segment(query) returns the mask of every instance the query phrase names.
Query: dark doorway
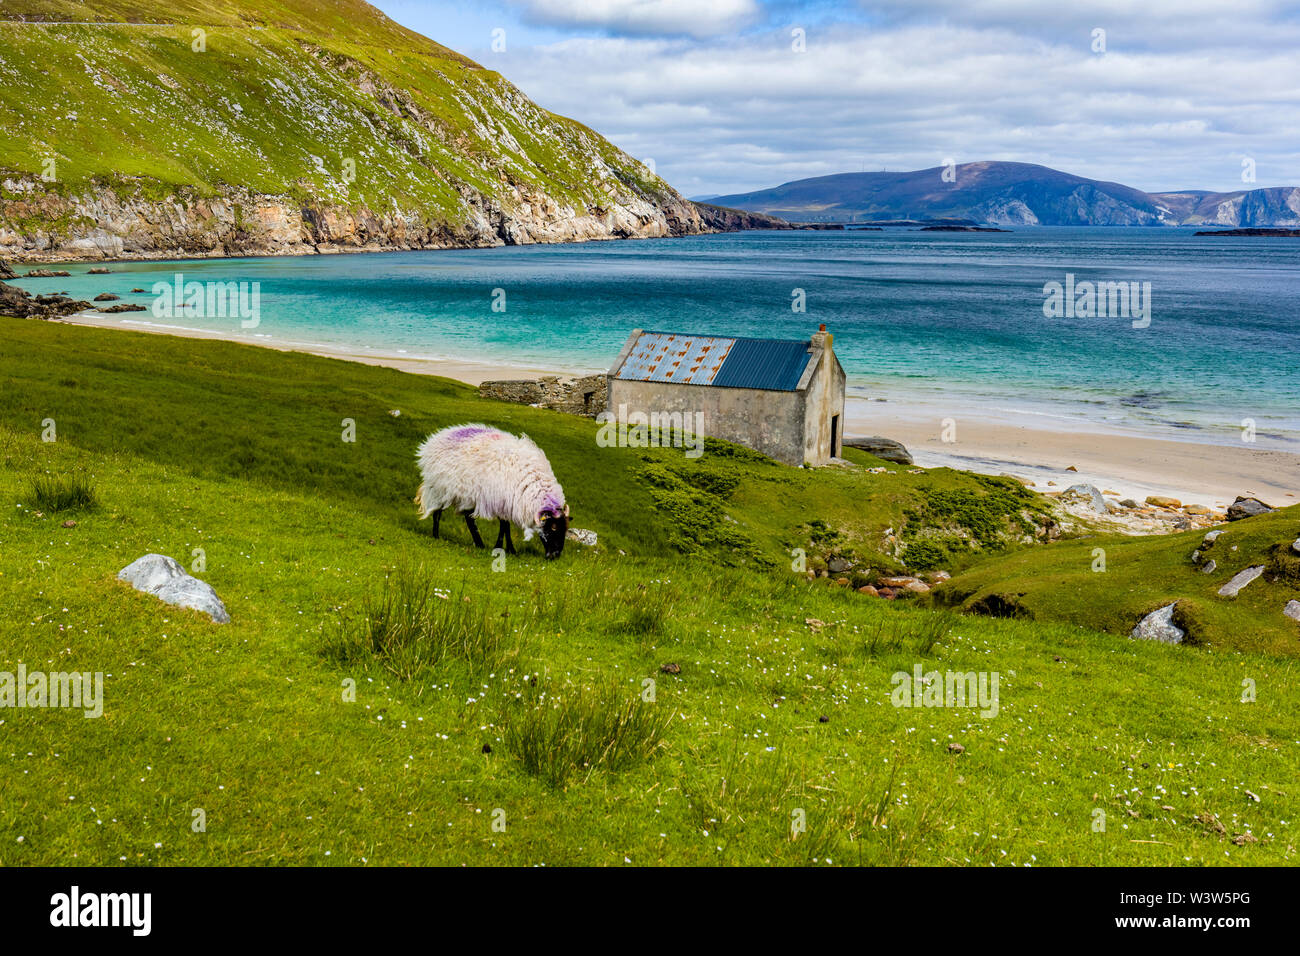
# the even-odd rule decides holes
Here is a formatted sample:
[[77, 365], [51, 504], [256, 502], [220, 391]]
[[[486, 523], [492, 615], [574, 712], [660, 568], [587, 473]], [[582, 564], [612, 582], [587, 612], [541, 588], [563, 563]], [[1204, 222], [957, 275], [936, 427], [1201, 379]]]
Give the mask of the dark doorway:
[[831, 418], [831, 430], [830, 453], [831, 457], [840, 457], [839, 438], [839, 422], [840, 416], [836, 415]]

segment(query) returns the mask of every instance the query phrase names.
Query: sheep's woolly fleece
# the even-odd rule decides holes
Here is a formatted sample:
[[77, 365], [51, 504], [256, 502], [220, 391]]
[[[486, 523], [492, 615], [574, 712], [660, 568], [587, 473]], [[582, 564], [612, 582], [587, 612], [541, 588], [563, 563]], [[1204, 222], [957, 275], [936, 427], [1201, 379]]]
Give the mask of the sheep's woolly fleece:
[[566, 508], [564, 494], [543, 451], [525, 435], [516, 436], [482, 424], [466, 424], [445, 428], [427, 437], [416, 453], [423, 480], [415, 499], [421, 519], [440, 509], [472, 510], [474, 518], [507, 520], [523, 529], [527, 541], [542, 524], [543, 511], [558, 515]]

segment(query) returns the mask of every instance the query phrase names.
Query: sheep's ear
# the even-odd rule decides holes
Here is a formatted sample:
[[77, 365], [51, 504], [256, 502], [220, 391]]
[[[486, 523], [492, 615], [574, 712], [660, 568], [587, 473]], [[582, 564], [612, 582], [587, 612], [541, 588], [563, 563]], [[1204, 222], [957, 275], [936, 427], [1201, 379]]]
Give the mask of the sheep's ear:
[[568, 518], [570, 514], [569, 507], [566, 502], [562, 513], [565, 518]]

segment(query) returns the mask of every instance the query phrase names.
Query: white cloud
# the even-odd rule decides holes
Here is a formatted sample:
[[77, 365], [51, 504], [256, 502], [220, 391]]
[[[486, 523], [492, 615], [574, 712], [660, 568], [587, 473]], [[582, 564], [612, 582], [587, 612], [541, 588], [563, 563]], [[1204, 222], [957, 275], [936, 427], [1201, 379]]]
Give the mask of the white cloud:
[[1300, 8], [1296, 0], [1147, 0], [1087, 0], [1050, 4], [1037, 0], [860, 0], [858, 7], [865, 14], [883, 25], [939, 23], [957, 27], [1001, 27], [1026, 36], [1044, 37], [1064, 43], [1090, 43], [1092, 29], [1104, 29], [1111, 49], [1186, 49], [1244, 44], [1251, 47], [1274, 46], [1295, 41], [1295, 22], [1278, 34], [1271, 27], [1295, 20]]
[[[506, 75], [543, 106], [586, 123], [638, 157], [655, 159], [658, 172], [687, 195], [745, 191], [807, 176], [863, 169], [930, 168], [946, 158], [1030, 161], [1146, 189], [1239, 189], [1242, 157], [1255, 159], [1259, 187], [1300, 183], [1300, 0], [1087, 0], [1051, 3], [1031, 0], [479, 0], [472, 4], [375, 0], [402, 20], [440, 40], [469, 37], [463, 51]], [[510, 29], [509, 53], [485, 49], [491, 27]], [[806, 53], [792, 50], [790, 29], [798, 24], [808, 32]], [[1106, 30], [1105, 54], [1093, 52], [1092, 30]]]
[[618, 33], [643, 35], [707, 37], [734, 30], [752, 21], [760, 11], [756, 0], [510, 0], [530, 21], [555, 26], [596, 28]]
[[[636, 156], [655, 158], [658, 172], [687, 195], [742, 191], [814, 175], [865, 169], [934, 167], [950, 156], [961, 162], [989, 159], [1034, 162], [1146, 189], [1240, 189], [1240, 157], [1256, 159], [1260, 186], [1300, 184], [1300, 118], [1295, 91], [1300, 88], [1300, 60], [1284, 45], [1266, 44], [1244, 56], [1208, 47], [1093, 54], [1086, 43], [1052, 41], [1008, 27], [922, 23], [809, 29], [806, 53], [793, 53], [787, 29], [708, 43], [684, 39], [605, 37], [573, 39], [530, 49], [513, 58], [505, 73], [540, 104], [590, 125]], [[1294, 29], [1282, 24], [1271, 35]]]

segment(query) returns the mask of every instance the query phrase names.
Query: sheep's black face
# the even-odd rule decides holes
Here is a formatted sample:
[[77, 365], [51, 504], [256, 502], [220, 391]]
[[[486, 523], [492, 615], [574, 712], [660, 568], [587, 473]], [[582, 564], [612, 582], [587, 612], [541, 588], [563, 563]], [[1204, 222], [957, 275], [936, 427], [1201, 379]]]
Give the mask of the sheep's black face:
[[544, 517], [538, 533], [547, 559], [555, 559], [561, 555], [565, 543], [568, 524], [568, 518], [564, 515]]

